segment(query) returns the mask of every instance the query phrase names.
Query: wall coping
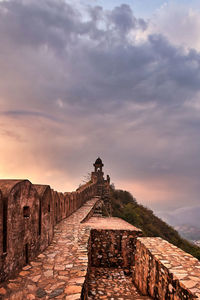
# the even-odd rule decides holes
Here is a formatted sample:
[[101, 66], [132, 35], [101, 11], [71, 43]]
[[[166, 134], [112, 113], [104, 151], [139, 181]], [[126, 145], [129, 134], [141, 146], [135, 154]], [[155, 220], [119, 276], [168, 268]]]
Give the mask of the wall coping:
[[188, 290], [196, 298], [200, 299], [200, 262], [195, 258], [191, 255], [185, 252], [179, 248], [169, 243], [169, 242], [158, 237], [153, 238], [147, 237], [142, 237], [137, 239], [136, 248], [142, 244], [154, 258], [155, 260], [165, 268], [166, 268], [173, 278], [173, 280], [178, 280], [181, 287]]

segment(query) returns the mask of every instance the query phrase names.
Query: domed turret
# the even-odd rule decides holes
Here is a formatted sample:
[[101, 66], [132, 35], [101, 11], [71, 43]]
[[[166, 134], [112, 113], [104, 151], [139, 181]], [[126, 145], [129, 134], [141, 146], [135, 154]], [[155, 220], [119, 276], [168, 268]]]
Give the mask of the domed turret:
[[98, 171], [102, 172], [102, 169], [104, 165], [102, 162], [101, 158], [99, 157], [98, 157], [93, 165], [94, 165], [95, 169], [95, 172], [100, 172]]

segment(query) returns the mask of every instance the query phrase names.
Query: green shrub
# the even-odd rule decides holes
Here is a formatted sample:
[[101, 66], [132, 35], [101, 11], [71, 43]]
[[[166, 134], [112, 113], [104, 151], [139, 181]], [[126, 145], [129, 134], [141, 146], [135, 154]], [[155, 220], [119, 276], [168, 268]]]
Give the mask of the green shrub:
[[165, 222], [161, 220], [161, 219], [154, 215], [153, 211], [147, 208], [142, 205], [138, 204], [136, 200], [129, 192], [121, 190], [117, 190], [111, 189], [111, 201], [113, 212], [113, 216], [121, 218], [133, 225], [139, 228], [143, 231], [144, 236], [155, 237], [160, 237], [166, 240], [185, 251], [189, 253], [195, 257], [200, 260], [200, 248], [197, 246], [182, 238], [176, 230]]

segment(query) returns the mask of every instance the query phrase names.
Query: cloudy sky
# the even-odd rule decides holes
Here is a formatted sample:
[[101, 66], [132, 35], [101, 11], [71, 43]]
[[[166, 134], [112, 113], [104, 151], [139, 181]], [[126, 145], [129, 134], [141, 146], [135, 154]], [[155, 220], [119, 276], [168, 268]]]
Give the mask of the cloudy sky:
[[139, 202], [158, 211], [163, 210], [173, 210], [199, 206], [200, 184], [200, 137], [200, 2], [193, 0], [176, 0], [172, 1], [152, 0], [114, 0], [110, 1], [98, 0], [69, 1], [59, 0], [0, 0], [0, 178], [27, 178], [36, 183], [47, 183], [57, 190], [68, 191], [75, 189], [92, 169], [92, 165], [97, 156], [101, 156], [105, 165], [105, 173], [109, 173], [116, 187], [126, 189], [132, 192]]

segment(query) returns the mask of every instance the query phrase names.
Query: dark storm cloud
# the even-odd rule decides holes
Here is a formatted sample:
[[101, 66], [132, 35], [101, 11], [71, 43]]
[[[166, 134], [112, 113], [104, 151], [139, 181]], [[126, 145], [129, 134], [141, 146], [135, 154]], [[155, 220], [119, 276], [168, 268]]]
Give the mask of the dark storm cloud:
[[1, 3], [1, 33], [4, 37], [6, 39], [13, 41], [17, 44], [20, 44], [28, 46], [36, 47], [47, 44], [51, 47], [61, 48], [65, 46], [66, 42], [70, 40], [71, 33], [74, 31], [75, 22], [77, 18], [73, 9], [62, 1], [33, 1], [6, 1]]
[[[151, 101], [164, 102], [183, 101], [194, 94], [199, 89], [200, 77], [200, 58], [198, 53], [191, 51], [187, 54], [183, 54], [180, 49], [174, 47], [161, 36], [151, 35], [148, 40], [139, 44], [134, 41], [134, 30], [139, 29], [143, 31], [146, 25], [145, 21], [135, 18], [130, 7], [124, 4], [108, 12], [99, 7], [91, 8], [87, 16], [81, 16], [80, 12], [74, 9], [68, 4], [63, 1], [46, 0], [40, 1], [18, 1], [0, 2], [0, 38], [3, 45], [3, 53], [9, 47], [10, 56], [17, 48], [19, 52], [15, 58], [17, 60], [19, 56], [24, 57], [19, 76], [24, 76], [23, 71], [34, 78], [40, 76], [42, 98], [62, 97], [65, 101], [92, 102], [92, 106], [98, 106], [99, 101], [107, 103], [107, 101]], [[54, 77], [58, 76], [60, 81], [48, 86], [52, 72]], [[12, 67], [4, 66], [5, 72], [9, 70], [11, 74], [16, 62], [12, 60]], [[32, 53], [34, 59], [31, 63], [31, 51], [36, 51], [37, 55]], [[49, 66], [49, 70], [44, 67], [45, 61]], [[26, 63], [38, 65], [28, 67]], [[49, 81], [45, 82], [48, 77]]]
[[[144, 20], [135, 17], [130, 7], [125, 4], [108, 11], [99, 6], [89, 7], [82, 12], [73, 5], [61, 0], [11, 0], [0, 2], [0, 109], [5, 113], [0, 117], [7, 117], [5, 124], [11, 124], [15, 118], [22, 119], [22, 140], [30, 136], [34, 137], [23, 151], [36, 151], [40, 157], [44, 159], [46, 168], [61, 172], [60, 176], [64, 177], [67, 170], [71, 170], [70, 175], [74, 177], [85, 171], [85, 167], [98, 155], [102, 154], [115, 178], [130, 181], [162, 178], [167, 188], [170, 176], [192, 179], [187, 183], [193, 187], [190, 181], [197, 182], [200, 173], [198, 132], [200, 128], [200, 105], [198, 104], [200, 88], [200, 54], [194, 50], [185, 51], [181, 48], [173, 45], [162, 35], [151, 34], [142, 40], [138, 40], [138, 36], [143, 35], [148, 27], [148, 23]], [[192, 195], [195, 203], [199, 189], [196, 184]], [[187, 200], [187, 185], [182, 193], [186, 195], [183, 200], [179, 197], [180, 202]], [[17, 158], [23, 160], [21, 147]], [[18, 127], [13, 126], [13, 132], [17, 131]]]
[[9, 111], [0, 111], [0, 115], [14, 117], [32, 117], [48, 119], [52, 121], [54, 121], [61, 122], [62, 120], [55, 117], [49, 114], [41, 112], [34, 111], [18, 110], [11, 110]]
[[110, 19], [113, 23], [116, 28], [124, 33], [128, 32], [129, 31], [136, 26], [137, 22], [136, 18], [134, 17], [131, 9], [128, 5], [124, 4], [119, 7], [114, 8], [110, 15]]

